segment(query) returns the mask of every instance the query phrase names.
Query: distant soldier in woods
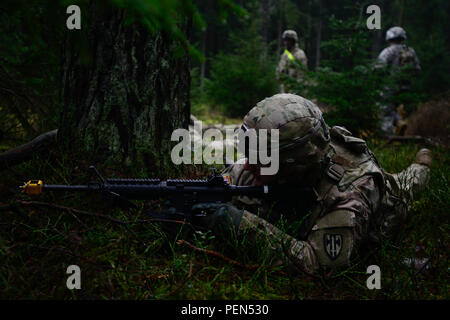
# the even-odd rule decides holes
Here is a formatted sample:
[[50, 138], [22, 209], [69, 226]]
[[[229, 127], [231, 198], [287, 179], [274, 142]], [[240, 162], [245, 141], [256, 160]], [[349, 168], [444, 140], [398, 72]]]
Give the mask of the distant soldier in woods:
[[378, 56], [376, 67], [379, 68], [385, 67], [389, 68], [390, 80], [388, 84], [385, 88], [382, 93], [384, 104], [381, 109], [381, 130], [387, 135], [392, 135], [395, 131], [395, 127], [397, 127], [397, 133], [401, 134], [406, 128], [406, 124], [402, 119], [396, 108], [403, 104], [399, 99], [399, 95], [408, 91], [411, 84], [411, 80], [421, 69], [419, 61], [414, 49], [405, 45], [404, 42], [407, 39], [405, 30], [397, 26], [389, 29], [386, 34], [386, 40], [390, 44]]
[[[277, 79], [283, 82], [283, 74], [294, 78], [300, 81], [302, 77], [302, 75], [298, 68], [295, 64], [296, 61], [301, 63], [307, 69], [307, 58], [303, 50], [298, 47], [298, 38], [297, 33], [293, 30], [287, 30], [283, 32], [282, 38], [284, 43], [285, 49], [280, 59], [276, 72]], [[280, 93], [294, 93], [290, 91], [289, 85], [285, 83], [281, 83], [280, 88]]]

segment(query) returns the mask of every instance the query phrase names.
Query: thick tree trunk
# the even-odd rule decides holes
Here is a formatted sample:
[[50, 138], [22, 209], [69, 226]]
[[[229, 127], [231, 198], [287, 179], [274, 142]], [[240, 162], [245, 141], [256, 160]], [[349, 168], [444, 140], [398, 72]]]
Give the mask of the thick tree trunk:
[[[123, 24], [128, 13], [121, 9], [110, 7], [102, 7], [99, 1], [92, 1], [88, 10], [89, 15], [83, 22], [82, 31], [68, 31], [62, 73], [62, 88], [60, 96], [62, 107], [58, 140], [75, 146], [95, 155], [98, 161], [131, 165], [142, 165], [149, 169], [162, 168], [170, 154], [170, 137], [174, 129], [188, 126], [190, 110], [189, 94], [190, 80], [188, 54], [178, 58], [173, 55], [176, 45], [165, 33], [151, 34], [137, 22], [130, 25]], [[186, 33], [190, 32], [190, 23], [186, 23], [184, 29]]]

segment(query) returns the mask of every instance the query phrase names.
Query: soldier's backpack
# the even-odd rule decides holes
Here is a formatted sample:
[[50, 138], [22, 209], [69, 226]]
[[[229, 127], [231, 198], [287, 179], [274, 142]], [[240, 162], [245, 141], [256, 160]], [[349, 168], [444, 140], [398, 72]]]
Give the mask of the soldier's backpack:
[[399, 53], [398, 58], [398, 66], [403, 69], [409, 69], [414, 70], [415, 68], [415, 53], [413, 49], [404, 45], [403, 45]]
[[397, 60], [395, 64], [397, 70], [401, 70], [401, 72], [395, 72], [397, 78], [397, 82], [401, 90], [408, 89], [411, 85], [411, 81], [413, 77], [417, 74], [416, 63], [416, 56], [414, 50], [406, 45], [402, 45], [402, 46], [397, 56]]

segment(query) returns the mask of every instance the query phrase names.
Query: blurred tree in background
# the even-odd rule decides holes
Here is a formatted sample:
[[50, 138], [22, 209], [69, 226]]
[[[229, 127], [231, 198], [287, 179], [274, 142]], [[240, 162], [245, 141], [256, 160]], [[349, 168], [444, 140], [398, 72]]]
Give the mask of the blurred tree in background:
[[[436, 98], [450, 88], [449, 34], [445, 30], [449, 29], [449, 3], [441, 0], [425, 2], [418, 0], [371, 1], [329, 0], [311, 0], [307, 1], [291, 0], [265, 0], [261, 1], [235, 1], [247, 10], [249, 19], [237, 16], [224, 23], [207, 23], [206, 30], [193, 33], [193, 41], [202, 51], [206, 58], [202, 63], [193, 62], [195, 81], [192, 87], [194, 94], [193, 104], [226, 105], [230, 107], [211, 107], [224, 112], [228, 116], [243, 116], [258, 101], [272, 94], [272, 90], [260, 90], [271, 87], [269, 77], [275, 77], [274, 72], [277, 61], [282, 52], [281, 34], [286, 29], [295, 29], [299, 37], [299, 45], [308, 56], [309, 80], [306, 85], [299, 85], [298, 93], [316, 101], [327, 109], [326, 120], [332, 124], [342, 124], [357, 134], [362, 130], [376, 130], [378, 118], [377, 112], [380, 101], [380, 91], [389, 79], [384, 75], [373, 70], [372, 64], [382, 49], [388, 45], [385, 39], [385, 33], [391, 26], [400, 25], [406, 30], [408, 37], [407, 44], [416, 50], [423, 70], [413, 79], [411, 90], [400, 97], [406, 104], [407, 113], [413, 112], [420, 103]], [[381, 9], [381, 30], [369, 30], [366, 26], [366, 7], [376, 3]], [[210, 6], [198, 6], [202, 16], [209, 16], [215, 8]], [[260, 39], [251, 45], [247, 39]], [[209, 83], [209, 90], [203, 90], [205, 83]], [[258, 68], [262, 62], [267, 66]], [[237, 42], [236, 36], [243, 40]]]
[[[312, 100], [319, 104], [326, 113], [325, 119], [329, 125], [342, 125], [355, 134], [359, 134], [363, 130], [377, 131], [378, 126], [378, 113], [381, 91], [388, 79], [382, 70], [376, 70], [373, 66], [373, 60], [370, 55], [371, 35], [367, 30], [364, 20], [359, 20], [355, 18], [350, 18], [343, 20], [330, 16], [328, 25], [334, 32], [331, 38], [322, 42], [321, 46], [324, 52], [321, 61], [321, 65], [314, 71], [306, 72], [305, 81], [299, 83], [293, 79], [286, 79], [295, 92]], [[353, 16], [357, 16], [358, 10], [353, 9]], [[301, 64], [297, 64], [297, 68], [302, 68]]]
[[58, 92], [59, 71], [58, 67], [60, 51], [59, 42], [61, 38], [62, 28], [56, 29], [51, 26], [48, 17], [52, 17], [51, 22], [65, 24], [65, 17], [55, 9], [55, 5], [48, 1], [19, 1], [4, 0], [0, 5], [0, 15], [1, 19], [0, 30], [1, 37], [0, 46], [0, 142], [2, 137], [6, 140], [20, 139], [21, 137], [30, 138], [45, 130], [56, 127], [58, 122], [56, 105]]
[[[160, 169], [168, 164], [171, 131], [180, 127], [187, 127], [190, 111], [190, 57], [201, 59], [201, 54], [189, 41], [192, 28], [203, 28], [204, 22], [192, 1], [167, 0], [99, 1], [86, 0], [76, 1], [8, 1], [0, 3], [0, 13], [6, 22], [0, 26], [2, 37], [0, 48], [1, 65], [0, 76], [0, 109], [2, 125], [1, 137], [5, 139], [13, 137], [28, 139], [51, 129], [58, 128], [58, 143], [70, 151], [81, 151], [90, 157], [90, 161], [141, 167], [149, 169]], [[81, 6], [81, 30], [66, 29], [67, 7], [74, 4]], [[229, 0], [216, 0], [224, 20], [228, 11], [238, 7]]]
[[246, 113], [263, 97], [272, 95], [277, 93], [277, 84], [273, 75], [273, 71], [275, 67], [275, 60], [270, 56], [264, 53], [265, 48], [261, 40], [261, 36], [255, 32], [254, 26], [250, 26], [251, 31], [241, 36], [236, 35], [232, 36], [233, 41], [235, 48], [232, 53], [219, 52], [212, 60], [210, 79], [206, 83], [206, 94], [210, 101], [216, 105], [223, 106], [223, 112], [227, 115], [233, 117], [238, 117]]
[[93, 0], [82, 7], [83, 17], [83, 28], [77, 32], [67, 30], [62, 58], [61, 113], [58, 135], [64, 143], [95, 156], [91, 161], [97, 163], [104, 161], [116, 164], [137, 165], [143, 168], [156, 170], [166, 166], [170, 161], [167, 156], [171, 150], [170, 140], [171, 132], [180, 127], [187, 127], [190, 111], [190, 101], [189, 97], [190, 79], [189, 73], [190, 63], [189, 54], [182, 52], [189, 50], [188, 38], [192, 27], [192, 18], [196, 11], [191, 2], [131, 1], [117, 1], [117, 6]]
[[[73, 113], [73, 107], [83, 99], [85, 119], [95, 119], [90, 128], [102, 128], [95, 123], [115, 119], [116, 134], [102, 136], [114, 137], [106, 146], [101, 135], [88, 139], [92, 144], [120, 154], [122, 159], [132, 158], [125, 150], [137, 149], [134, 127], [128, 119], [138, 113], [152, 113], [142, 105], [159, 105], [155, 114], [165, 117], [179, 115], [175, 121], [155, 121], [156, 116], [150, 116], [140, 131], [149, 133], [150, 139], [167, 140], [167, 132], [178, 126], [186, 126], [191, 100], [194, 105], [201, 103], [228, 116], [241, 117], [258, 101], [276, 92], [275, 66], [283, 50], [281, 35], [284, 29], [295, 29], [299, 36], [299, 45], [307, 54], [310, 81], [309, 88], [299, 88], [299, 93], [329, 108], [326, 118], [331, 123], [340, 123], [357, 131], [375, 128], [374, 115], [379, 90], [384, 80], [372, 71], [370, 64], [387, 44], [384, 39], [386, 30], [395, 25], [400, 25], [408, 32], [407, 44], [415, 48], [423, 69], [413, 82], [411, 91], [407, 94], [408, 112], [413, 112], [418, 104], [444, 96], [450, 85], [449, 1], [395, 0], [354, 1], [346, 0], [219, 0], [215, 1], [197, 0], [95, 1], [96, 5], [113, 6], [115, 10], [129, 12], [119, 20], [110, 19], [99, 12], [97, 23], [90, 18], [89, 1], [45, 1], [3, 0], [0, 5], [0, 35], [0, 151], [62, 125], [69, 142], [75, 132], [87, 132], [85, 123], [76, 130], [67, 128], [79, 123], [83, 117]], [[69, 32], [65, 27], [67, 15], [65, 9], [70, 3], [83, 6], [82, 19], [96, 27], [96, 32], [86, 36], [86, 30]], [[369, 4], [380, 5], [382, 30], [369, 30], [364, 26], [368, 16], [364, 11]], [[70, 60], [77, 64], [70, 66], [84, 71], [74, 82], [91, 87], [81, 95], [66, 76]], [[107, 107], [102, 114], [87, 110], [94, 93], [96, 105], [102, 100], [98, 94], [109, 91], [111, 96], [104, 101]], [[136, 45], [140, 37], [154, 41], [153, 50], [167, 49], [163, 55], [153, 55]], [[123, 43], [121, 56], [118, 51], [99, 50], [99, 45]], [[96, 56], [101, 52], [112, 59], [110, 64], [96, 65]], [[117, 88], [105, 81], [109, 70], [116, 72]], [[194, 77], [191, 87], [192, 100], [188, 92], [189, 74], [188, 69]], [[170, 64], [184, 61], [184, 68], [171, 68]], [[112, 27], [117, 33], [118, 39], [108, 37]], [[157, 73], [158, 67], [162, 70], [165, 62], [170, 63], [166, 71]], [[159, 149], [156, 145], [151, 144], [144, 148]]]

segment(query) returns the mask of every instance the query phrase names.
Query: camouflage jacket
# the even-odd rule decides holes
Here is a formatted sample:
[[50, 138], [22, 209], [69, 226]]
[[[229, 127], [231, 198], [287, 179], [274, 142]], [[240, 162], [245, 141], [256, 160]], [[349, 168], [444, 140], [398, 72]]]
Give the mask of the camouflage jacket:
[[407, 46], [403, 44], [395, 44], [389, 46], [382, 50], [378, 57], [377, 66], [381, 67], [384, 66], [388, 66], [392, 67], [392, 72], [395, 72], [397, 68], [401, 67], [402, 64], [401, 59], [401, 53], [405, 51], [409, 51], [411, 56], [411, 62], [412, 66], [415, 70], [420, 71], [421, 69], [419, 60], [413, 48]]
[[[310, 206], [306, 208], [296, 204], [296, 199], [284, 199], [280, 203], [276, 203], [243, 197], [234, 199], [235, 205], [260, 216], [273, 223], [281, 216], [292, 219], [290, 223], [297, 221], [304, 220], [297, 234], [290, 234], [296, 239], [302, 240], [307, 248], [309, 259], [314, 266], [305, 266], [304, 269], [312, 269], [318, 265], [328, 267], [335, 267], [349, 264], [350, 259], [365, 241], [369, 240], [371, 231], [378, 229], [381, 219], [380, 209], [385, 191], [385, 182], [384, 173], [373, 154], [368, 148], [364, 140], [354, 137], [344, 128], [335, 126], [330, 131], [331, 139], [329, 158], [322, 176], [313, 188], [313, 198]], [[223, 173], [229, 175], [232, 184], [239, 185], [251, 185], [254, 177], [247, 171], [243, 171], [243, 164], [235, 164]], [[301, 195], [295, 198], [302, 199]], [[306, 213], [308, 218], [303, 219]]]
[[[276, 70], [277, 79], [280, 79], [281, 74], [283, 73], [295, 78], [300, 79], [301, 75], [296, 67], [292, 62], [285, 50], [280, 58], [278, 66]], [[307, 58], [303, 50], [302, 50], [296, 45], [294, 49], [290, 52], [295, 60], [300, 61], [305, 68], [307, 67]]]
[[410, 88], [412, 79], [421, 69], [419, 60], [413, 48], [407, 46], [403, 44], [396, 44], [386, 47], [379, 55], [374, 68], [378, 68], [389, 67], [390, 77], [392, 83], [388, 83], [384, 91], [384, 95], [388, 98], [397, 92], [407, 90]]

